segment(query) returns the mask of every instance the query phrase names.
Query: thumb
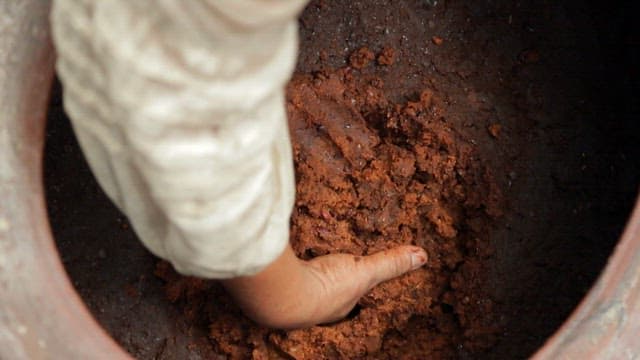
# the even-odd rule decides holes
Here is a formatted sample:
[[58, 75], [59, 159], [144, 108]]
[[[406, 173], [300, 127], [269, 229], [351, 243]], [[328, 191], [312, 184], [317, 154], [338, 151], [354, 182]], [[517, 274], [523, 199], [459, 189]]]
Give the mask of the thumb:
[[371, 287], [383, 282], [399, 276], [405, 273], [419, 268], [426, 263], [428, 256], [423, 248], [415, 246], [399, 246], [388, 250], [385, 250], [363, 258], [362, 264], [365, 268], [364, 270], [370, 275], [372, 283]]

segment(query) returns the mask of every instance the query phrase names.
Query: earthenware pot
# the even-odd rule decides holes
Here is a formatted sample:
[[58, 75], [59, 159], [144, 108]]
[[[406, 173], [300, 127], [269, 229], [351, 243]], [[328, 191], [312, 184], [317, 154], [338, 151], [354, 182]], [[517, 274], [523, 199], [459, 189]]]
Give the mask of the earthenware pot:
[[[117, 359], [130, 357], [105, 332], [93, 318], [72, 286], [64, 270], [53, 241], [47, 218], [42, 179], [42, 161], [47, 101], [52, 82], [54, 57], [48, 26], [49, 0], [0, 0], [0, 359], [78, 359], [101, 358]], [[637, 338], [640, 333], [640, 203], [630, 215], [626, 229], [600, 278], [571, 316], [535, 355], [534, 359], [637, 358], [640, 354], [640, 342]]]

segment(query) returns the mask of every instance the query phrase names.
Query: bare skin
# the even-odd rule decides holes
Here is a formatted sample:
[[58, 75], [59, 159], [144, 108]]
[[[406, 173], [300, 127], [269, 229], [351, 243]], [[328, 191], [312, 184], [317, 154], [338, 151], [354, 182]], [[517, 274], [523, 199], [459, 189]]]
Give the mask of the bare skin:
[[253, 276], [235, 278], [223, 281], [224, 285], [247, 315], [257, 322], [270, 327], [286, 329], [302, 328], [323, 323], [329, 323], [343, 318], [355, 305], [359, 299], [379, 283], [386, 281], [418, 268], [427, 262], [427, 254], [423, 249], [415, 246], [401, 246], [371, 255], [361, 257], [345, 254], [334, 254], [323, 256], [307, 261], [297, 258], [289, 244], [278, 259], [261, 272]]

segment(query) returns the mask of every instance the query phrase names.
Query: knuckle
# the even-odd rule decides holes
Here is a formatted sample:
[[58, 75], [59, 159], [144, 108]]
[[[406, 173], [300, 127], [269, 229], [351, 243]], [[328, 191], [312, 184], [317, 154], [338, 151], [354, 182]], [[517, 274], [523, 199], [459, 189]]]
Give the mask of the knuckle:
[[409, 258], [403, 254], [400, 253], [396, 253], [394, 257], [395, 261], [394, 262], [394, 267], [393, 272], [394, 276], [397, 276], [407, 271], [408, 266], [408, 262], [407, 258]]

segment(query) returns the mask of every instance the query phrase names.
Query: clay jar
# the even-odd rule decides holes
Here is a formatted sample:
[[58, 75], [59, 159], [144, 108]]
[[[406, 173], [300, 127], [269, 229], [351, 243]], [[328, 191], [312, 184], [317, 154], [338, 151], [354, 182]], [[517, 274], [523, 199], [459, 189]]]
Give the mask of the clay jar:
[[[47, 101], [53, 75], [54, 54], [51, 44], [48, 23], [49, 2], [42, 0], [0, 1], [0, 117], [0, 359], [33, 359], [44, 358], [83, 359], [104, 356], [113, 359], [130, 358], [104, 331], [91, 316], [66, 275], [56, 250], [47, 219], [42, 180], [42, 161]], [[626, 229], [600, 278], [572, 315], [535, 355], [535, 359], [631, 358], [640, 354], [640, 343], [635, 338], [640, 332], [640, 202], [629, 218]]]

